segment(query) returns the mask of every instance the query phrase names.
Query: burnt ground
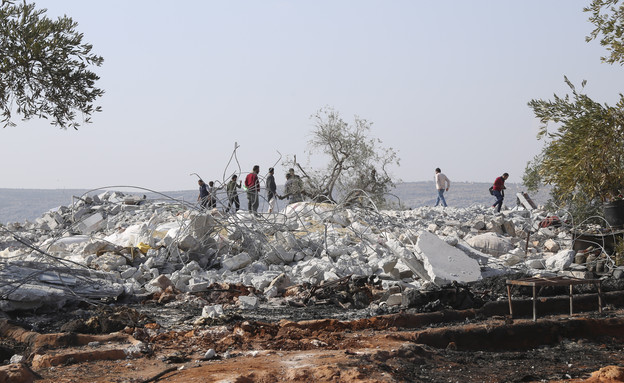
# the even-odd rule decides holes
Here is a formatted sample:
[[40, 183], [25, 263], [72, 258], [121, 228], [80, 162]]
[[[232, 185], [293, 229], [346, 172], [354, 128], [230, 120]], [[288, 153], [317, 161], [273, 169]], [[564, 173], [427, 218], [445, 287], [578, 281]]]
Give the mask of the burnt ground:
[[[604, 310], [600, 314], [597, 309], [597, 293], [592, 285], [575, 286], [575, 313], [569, 316], [568, 287], [545, 288], [539, 293], [537, 322], [533, 322], [529, 288], [514, 288], [514, 319], [508, 315], [505, 280], [525, 277], [518, 275], [486, 279], [470, 285], [456, 285], [440, 290], [409, 295], [408, 306], [388, 307], [379, 303], [386, 294], [375, 280], [347, 280], [325, 287], [297, 286], [284, 293], [289, 299], [277, 304], [262, 304], [255, 310], [241, 310], [235, 303], [238, 295], [249, 295], [250, 289], [243, 286], [217, 285], [202, 293], [182, 294], [172, 291], [142, 297], [138, 300], [105, 304], [83, 303], [56, 313], [19, 313], [0, 323], [0, 359], [6, 361], [14, 354], [24, 355], [27, 366], [40, 376], [39, 382], [427, 382], [624, 382], [624, 374], [617, 366], [624, 366], [624, 282], [608, 278], [602, 283]], [[225, 315], [214, 319], [201, 318], [202, 306], [218, 303], [225, 305]], [[213, 358], [203, 358], [210, 348], [217, 353]]]

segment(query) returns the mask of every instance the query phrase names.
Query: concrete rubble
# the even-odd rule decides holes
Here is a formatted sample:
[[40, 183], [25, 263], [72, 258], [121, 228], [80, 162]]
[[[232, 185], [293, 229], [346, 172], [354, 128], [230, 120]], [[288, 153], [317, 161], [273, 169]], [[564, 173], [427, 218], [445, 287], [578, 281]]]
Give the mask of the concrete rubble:
[[[107, 192], [94, 196], [74, 199], [73, 204], [50, 211], [34, 222], [12, 223], [0, 228], [0, 310], [7, 312], [18, 310], [55, 309], [75, 300], [112, 299], [167, 290], [188, 293], [205, 291], [215, 283], [254, 287], [254, 293], [239, 296], [236, 304], [242, 310], [252, 310], [262, 303], [284, 297], [289, 288], [299, 285], [321, 286], [346, 277], [376, 277], [389, 293], [381, 296], [387, 306], [405, 304], [406, 292], [439, 288], [452, 283], [467, 283], [491, 276], [522, 272], [532, 275], [580, 275], [588, 269], [582, 264], [574, 264], [573, 237], [569, 229], [538, 226], [550, 213], [542, 209], [518, 207], [498, 214], [483, 205], [464, 208], [421, 207], [411, 210], [381, 211], [336, 205], [301, 202], [289, 205], [278, 214], [265, 214], [255, 217], [244, 211], [229, 215], [217, 210], [203, 211], [178, 201], [153, 200], [117, 192]], [[221, 305], [205, 306], [202, 316], [211, 319], [223, 314]]]

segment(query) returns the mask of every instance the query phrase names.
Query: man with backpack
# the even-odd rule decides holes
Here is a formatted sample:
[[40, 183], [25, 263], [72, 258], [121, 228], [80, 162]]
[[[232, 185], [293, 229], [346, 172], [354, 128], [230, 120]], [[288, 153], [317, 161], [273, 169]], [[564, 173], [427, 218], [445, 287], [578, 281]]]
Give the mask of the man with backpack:
[[492, 189], [492, 193], [498, 200], [491, 206], [496, 209], [497, 212], [500, 212], [503, 202], [504, 197], [505, 181], [510, 176], [506, 172], [501, 176], [496, 178], [493, 185]]

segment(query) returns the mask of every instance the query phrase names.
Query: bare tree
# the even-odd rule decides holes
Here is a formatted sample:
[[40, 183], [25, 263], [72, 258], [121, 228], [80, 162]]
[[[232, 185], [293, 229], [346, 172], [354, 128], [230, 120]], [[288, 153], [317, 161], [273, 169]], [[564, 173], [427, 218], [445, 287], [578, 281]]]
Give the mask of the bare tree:
[[382, 141], [368, 136], [372, 123], [355, 116], [352, 125], [342, 119], [339, 113], [329, 106], [321, 109], [311, 117], [315, 123], [315, 127], [308, 145], [308, 155], [315, 155], [319, 151], [329, 157], [329, 162], [325, 168], [304, 173], [306, 192], [313, 200], [335, 202], [341, 200], [349, 202], [353, 202], [361, 196], [367, 195], [377, 204], [385, 203], [384, 194], [390, 191], [395, 185], [395, 181], [388, 172], [388, 167], [392, 165], [399, 165], [399, 159], [396, 152], [391, 148], [380, 147]]

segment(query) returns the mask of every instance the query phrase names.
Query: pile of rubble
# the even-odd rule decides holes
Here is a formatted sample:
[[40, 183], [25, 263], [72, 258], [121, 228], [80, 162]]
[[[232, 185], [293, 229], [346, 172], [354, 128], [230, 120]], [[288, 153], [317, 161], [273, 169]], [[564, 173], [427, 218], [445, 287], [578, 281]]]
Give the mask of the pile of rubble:
[[[252, 215], [245, 211], [230, 215], [216, 209], [207, 211], [176, 200], [152, 200], [144, 197], [109, 191], [98, 195], [74, 199], [74, 203], [48, 212], [34, 222], [12, 223], [0, 227], [0, 310], [5, 312], [39, 309], [56, 309], [76, 300], [118, 299], [123, 296], [144, 295], [167, 290], [195, 293], [209, 290], [214, 284], [253, 286], [248, 295], [237, 297], [242, 308], [254, 308], [273, 299], [288, 299], [294, 286], [304, 285], [318, 288], [349, 279], [374, 280], [387, 293], [358, 300], [356, 307], [373, 303], [394, 306], [405, 305], [410, 292], [431, 290], [453, 283], [467, 283], [498, 275], [521, 272], [531, 275], [564, 275], [584, 278], [593, 276], [586, 263], [575, 263], [574, 238], [570, 227], [547, 224], [550, 214], [544, 210], [520, 207], [497, 213], [483, 206], [464, 208], [423, 207], [411, 210], [381, 211], [369, 208], [302, 202], [289, 205], [279, 213]], [[221, 306], [205, 306], [204, 317], [219, 315]], [[623, 274], [611, 261], [606, 269], [618, 277]]]

